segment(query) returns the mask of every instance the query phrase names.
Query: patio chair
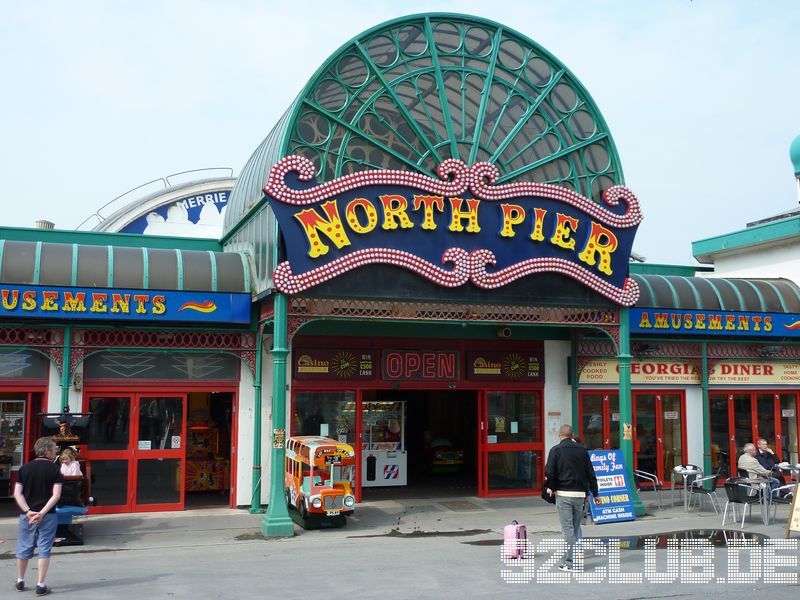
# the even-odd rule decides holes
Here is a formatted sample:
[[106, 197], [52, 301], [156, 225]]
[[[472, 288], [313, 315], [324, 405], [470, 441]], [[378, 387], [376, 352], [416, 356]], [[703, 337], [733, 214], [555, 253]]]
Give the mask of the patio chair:
[[748, 508], [752, 511], [752, 504], [761, 504], [761, 497], [759, 491], [753, 488], [751, 484], [742, 482], [742, 478], [730, 478], [724, 484], [727, 500], [723, 515], [722, 524], [724, 527], [729, 507], [731, 508], [734, 520], [736, 522], [736, 515], [735, 508], [737, 504], [742, 505], [742, 519], [741, 528], [743, 528]]
[[689, 491], [690, 495], [689, 502], [689, 507], [692, 508], [695, 498], [698, 498], [698, 507], [701, 507], [704, 498], [708, 498], [716, 514], [719, 515], [719, 503], [716, 492], [718, 477], [718, 473], [709, 476], [696, 479], [689, 485]]
[[791, 505], [793, 498], [793, 494], [796, 493], [797, 484], [794, 483], [781, 486], [771, 491], [769, 497], [769, 507], [772, 508], [772, 519], [776, 519], [777, 509], [777, 505]]
[[634, 477], [636, 484], [637, 491], [641, 491], [642, 488], [640, 484], [642, 482], [648, 483], [655, 493], [656, 499], [659, 509], [663, 509], [663, 506], [661, 498], [661, 491], [663, 488], [663, 483], [655, 474], [637, 469], [634, 472]]

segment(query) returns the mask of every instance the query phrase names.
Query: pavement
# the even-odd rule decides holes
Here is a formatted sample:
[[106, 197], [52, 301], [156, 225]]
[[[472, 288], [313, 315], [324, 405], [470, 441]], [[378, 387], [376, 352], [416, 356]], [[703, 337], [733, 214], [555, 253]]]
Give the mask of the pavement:
[[[571, 597], [627, 599], [693, 597], [721, 591], [730, 599], [749, 598], [760, 591], [785, 597], [798, 597], [798, 534], [775, 559], [764, 545], [742, 555], [741, 567], [732, 572], [725, 540], [754, 534], [784, 540], [788, 508], [779, 506], [776, 522], [765, 526], [756, 510], [743, 527], [730, 522], [720, 534], [722, 517], [708, 508], [684, 512], [682, 504], [658, 509], [650, 492], [644, 494], [648, 515], [633, 522], [584, 526], [584, 538], [622, 538], [619, 569], [615, 565], [614, 548], [587, 553], [585, 575], [561, 573], [550, 566], [559, 559], [546, 547], [561, 536], [555, 508], [538, 498], [489, 499], [464, 496], [371, 501], [358, 506], [346, 527], [307, 531], [295, 526], [295, 537], [265, 540], [261, 534], [261, 516], [242, 509], [208, 508], [183, 511], [87, 516], [75, 521], [83, 527], [85, 545], [54, 549], [47, 582], [61, 598], [253, 598], [330, 596], [368, 598], [433, 598], [530, 597], [542, 591], [536, 587], [546, 582], [548, 594], [568, 593]], [[0, 597], [12, 598], [15, 568], [16, 517], [0, 516], [0, 591]], [[534, 553], [523, 561], [501, 561], [502, 528], [514, 519], [526, 525]], [[660, 548], [652, 553], [659, 576], [643, 575], [646, 556], [636, 536], [661, 534]], [[671, 564], [665, 540], [670, 536], [723, 543], [716, 547], [705, 541], [700, 549], [675, 551]], [[763, 563], [777, 564], [785, 563], [774, 576], [763, 571]], [[730, 583], [741, 571], [750, 573], [751, 583]], [[29, 587], [35, 583], [35, 564], [33, 560], [26, 580]], [[709, 583], [687, 583], [693, 576]], [[633, 577], [632, 583], [613, 583], [618, 580]]]

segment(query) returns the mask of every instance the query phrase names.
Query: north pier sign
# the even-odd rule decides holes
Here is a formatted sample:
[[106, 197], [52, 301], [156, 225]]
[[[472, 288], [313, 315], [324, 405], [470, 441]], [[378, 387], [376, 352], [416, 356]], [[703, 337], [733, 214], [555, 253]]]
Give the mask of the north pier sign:
[[628, 189], [618, 185], [603, 191], [605, 207], [562, 186], [534, 183], [495, 184], [500, 173], [494, 165], [480, 162], [469, 167], [459, 160], [445, 160], [438, 169], [439, 180], [416, 173], [382, 170], [358, 172], [320, 185], [313, 185], [314, 165], [304, 157], [292, 156], [283, 159], [272, 168], [263, 192], [277, 218], [286, 243], [288, 260], [278, 265], [274, 277], [277, 288], [287, 293], [297, 293], [362, 265], [382, 263], [408, 269], [443, 287], [457, 287], [469, 282], [483, 289], [497, 288], [525, 276], [546, 271], [567, 275], [619, 304], [630, 307], [638, 298], [638, 287], [628, 276], [628, 263], [636, 230], [643, 217], [636, 197]]

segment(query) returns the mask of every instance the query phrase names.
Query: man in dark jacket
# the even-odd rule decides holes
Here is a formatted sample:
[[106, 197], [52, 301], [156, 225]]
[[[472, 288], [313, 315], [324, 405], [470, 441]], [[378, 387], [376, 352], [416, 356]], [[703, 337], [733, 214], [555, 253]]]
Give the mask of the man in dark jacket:
[[571, 425], [565, 424], [559, 428], [560, 443], [550, 450], [545, 469], [548, 486], [556, 495], [556, 505], [564, 537], [568, 545], [568, 550], [565, 561], [559, 568], [563, 571], [573, 571], [573, 553], [575, 542], [582, 538], [581, 523], [587, 492], [593, 493], [595, 503], [599, 503], [598, 484], [587, 450], [572, 439], [573, 431]]

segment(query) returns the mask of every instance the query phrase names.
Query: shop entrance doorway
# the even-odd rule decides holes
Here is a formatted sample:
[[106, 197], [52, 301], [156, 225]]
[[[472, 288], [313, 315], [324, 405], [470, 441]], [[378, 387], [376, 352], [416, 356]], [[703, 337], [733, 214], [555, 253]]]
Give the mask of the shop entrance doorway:
[[[235, 408], [233, 392], [184, 391], [132, 392], [117, 390], [89, 390], [84, 398], [84, 410], [92, 413], [85, 453], [89, 492], [98, 504], [92, 510], [96, 513], [113, 513], [185, 509], [189, 495], [189, 506], [213, 504], [229, 505], [231, 496], [231, 457]], [[206, 494], [199, 503], [195, 494]]]
[[364, 499], [409, 497], [475, 496], [478, 492], [478, 392], [467, 390], [371, 390], [362, 392], [362, 433], [361, 484]]
[[[685, 439], [685, 417], [684, 398], [681, 392], [634, 391], [632, 395], [634, 456], [634, 468], [657, 475], [662, 482], [669, 482], [672, 469], [686, 460]], [[618, 449], [620, 424], [619, 397], [617, 392], [605, 391], [582, 391], [579, 396], [579, 438], [588, 449]]]
[[736, 476], [738, 458], [743, 452], [743, 446], [747, 443], [756, 443], [759, 438], [764, 438], [781, 460], [794, 464], [799, 463], [798, 446], [797, 392], [747, 391], [749, 392], [713, 392], [709, 395], [710, 409], [711, 453], [712, 468], [716, 471], [722, 469], [721, 476]]

